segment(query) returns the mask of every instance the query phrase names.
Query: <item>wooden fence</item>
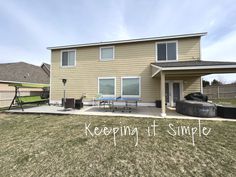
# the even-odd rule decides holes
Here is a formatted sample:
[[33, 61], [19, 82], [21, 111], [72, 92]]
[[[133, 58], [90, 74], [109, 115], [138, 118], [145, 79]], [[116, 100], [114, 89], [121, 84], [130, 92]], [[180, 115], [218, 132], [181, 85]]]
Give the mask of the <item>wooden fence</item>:
[[[0, 94], [0, 107], [6, 107], [10, 106], [11, 102], [14, 97], [15, 93], [15, 91], [2, 91], [1, 89]], [[42, 93], [42, 91], [21, 91], [20, 94], [20, 96], [26, 96], [41, 95]]]
[[236, 99], [236, 84], [225, 84], [227, 85], [211, 86], [207, 86], [203, 88], [203, 93], [207, 95], [209, 99]]

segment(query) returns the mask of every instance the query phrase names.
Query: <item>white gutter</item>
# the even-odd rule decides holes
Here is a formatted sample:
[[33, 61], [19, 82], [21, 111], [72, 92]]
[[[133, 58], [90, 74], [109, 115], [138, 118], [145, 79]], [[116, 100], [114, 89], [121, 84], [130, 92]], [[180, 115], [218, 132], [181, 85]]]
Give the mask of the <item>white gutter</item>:
[[188, 34], [176, 35], [166, 36], [156, 37], [146, 38], [134, 39], [126, 40], [110, 41], [106, 42], [90, 43], [85, 44], [67, 45], [63, 46], [47, 47], [48, 50], [62, 49], [73, 48], [83, 47], [94, 46], [110, 45], [115, 44], [129, 43], [140, 42], [151, 41], [164, 40], [173, 39], [182, 38], [195, 37], [199, 37], [204, 36], [208, 33], [207, 32], [204, 32], [200, 33], [196, 33]]
[[176, 71], [191, 70], [209, 69], [236, 69], [236, 65], [226, 65], [210, 66], [197, 66], [181, 67], [162, 67], [152, 64], [151, 65], [151, 66], [156, 68], [158, 69], [153, 75], [152, 73], [152, 77], [156, 76], [160, 71]]
[[215, 66], [196, 66], [180, 67], [162, 67], [162, 70], [164, 71], [168, 71], [183, 70], [191, 70], [206, 69], [236, 69], [236, 65], [219, 65]]

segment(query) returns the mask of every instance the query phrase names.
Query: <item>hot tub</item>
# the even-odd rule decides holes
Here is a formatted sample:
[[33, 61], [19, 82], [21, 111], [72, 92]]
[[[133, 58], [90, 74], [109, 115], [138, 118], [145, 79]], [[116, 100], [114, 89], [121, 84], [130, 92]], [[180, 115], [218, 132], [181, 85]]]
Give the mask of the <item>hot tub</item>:
[[192, 116], [199, 117], [216, 117], [217, 113], [217, 109], [216, 105], [211, 103], [198, 101], [182, 100], [176, 102], [176, 112], [180, 113], [180, 114]]
[[235, 118], [236, 120], [236, 107], [226, 106], [217, 106], [217, 116], [224, 118]]

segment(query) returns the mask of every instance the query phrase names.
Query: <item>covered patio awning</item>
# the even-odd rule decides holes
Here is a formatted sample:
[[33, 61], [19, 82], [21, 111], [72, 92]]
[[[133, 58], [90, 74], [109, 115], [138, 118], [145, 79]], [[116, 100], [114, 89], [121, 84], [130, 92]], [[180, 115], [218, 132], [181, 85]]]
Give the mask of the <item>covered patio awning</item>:
[[152, 71], [152, 77], [156, 77], [160, 76], [160, 72], [163, 71], [170, 76], [172, 75], [177, 76], [183, 76], [191, 74], [192, 76], [196, 75], [198, 76], [202, 76], [210, 74], [227, 73], [236, 73], [236, 62], [223, 62], [209, 61], [198, 60], [194, 61], [183, 61], [169, 62], [165, 62], [151, 63]]
[[162, 114], [161, 112], [162, 117], [166, 117], [166, 108], [165, 104], [166, 100], [165, 99], [165, 83], [166, 77], [171, 78], [171, 77], [175, 77], [196, 76], [202, 76], [210, 74], [229, 73], [236, 73], [236, 62], [222, 62], [210, 61], [196, 60], [194, 61], [181, 61], [167, 62], [163, 62], [151, 63], [151, 67], [152, 71], [151, 77], [159, 77], [161, 81], [160, 83], [161, 91]]

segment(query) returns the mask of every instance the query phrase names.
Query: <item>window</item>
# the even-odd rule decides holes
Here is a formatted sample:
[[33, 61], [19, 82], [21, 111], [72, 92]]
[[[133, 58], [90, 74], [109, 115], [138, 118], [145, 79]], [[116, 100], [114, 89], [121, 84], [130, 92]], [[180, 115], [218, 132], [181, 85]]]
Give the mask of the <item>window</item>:
[[99, 94], [102, 94], [104, 96], [115, 96], [115, 78], [98, 78], [98, 90]]
[[140, 77], [123, 77], [121, 83], [122, 81], [122, 88], [121, 93], [122, 91], [122, 96], [135, 97], [140, 97], [141, 93], [140, 95], [141, 88], [140, 90], [141, 85], [140, 81]]
[[114, 58], [114, 47], [112, 46], [108, 46], [110, 47], [101, 47], [100, 50], [100, 60], [103, 61], [113, 60]]
[[69, 51], [62, 51], [61, 62], [61, 66], [66, 67], [68, 67], [75, 66], [76, 54], [75, 50], [71, 50]]
[[177, 60], [177, 42], [160, 42], [162, 43], [157, 43], [157, 61], [166, 61]]

